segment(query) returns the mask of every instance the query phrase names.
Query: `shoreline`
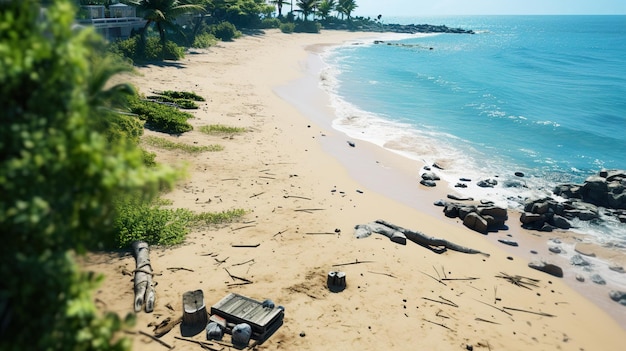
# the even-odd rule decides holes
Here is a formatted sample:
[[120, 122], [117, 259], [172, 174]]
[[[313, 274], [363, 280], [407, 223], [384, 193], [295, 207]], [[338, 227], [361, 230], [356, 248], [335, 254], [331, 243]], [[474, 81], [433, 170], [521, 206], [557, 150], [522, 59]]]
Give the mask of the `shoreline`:
[[[258, 350], [294, 349], [303, 350], [341, 349], [352, 350], [414, 350], [417, 342], [424, 349], [453, 349], [469, 345], [497, 350], [557, 349], [620, 350], [626, 340], [624, 329], [608, 314], [560, 280], [530, 269], [521, 259], [507, 260], [508, 252], [447, 219], [440, 220], [443, 214], [424, 197], [440, 197], [439, 192], [421, 189], [417, 197], [398, 186], [398, 194], [423, 205], [423, 211], [404, 204], [374, 189], [386, 184], [369, 173], [391, 178], [397, 168], [420, 170], [399, 156], [363, 142], [350, 149], [343, 134], [309, 117], [277, 95], [274, 89], [306, 75], [307, 47], [360, 39], [369, 34], [350, 32], [286, 35], [274, 30], [263, 35], [246, 37], [187, 57], [177, 65], [149, 65], [138, 69], [141, 75], [127, 77], [144, 94], [160, 89], [191, 90], [207, 98], [190, 122], [196, 130], [177, 136], [159, 135], [185, 144], [223, 144], [225, 151], [195, 155], [156, 149], [158, 162], [176, 165], [186, 160], [190, 176], [164, 197], [175, 206], [198, 212], [243, 208], [251, 211], [241, 222], [193, 230], [181, 246], [167, 248], [151, 247], [151, 260], [155, 273], [157, 299], [154, 314], [138, 313], [135, 331], [150, 331], [149, 324], [181, 315], [183, 292], [202, 288], [208, 307], [232, 291], [259, 300], [268, 298], [285, 307], [285, 322]], [[132, 271], [135, 263], [131, 253], [90, 254], [81, 265], [86, 269], [105, 274], [106, 280], [94, 296], [103, 310], [125, 315], [132, 310], [132, 283], [122, 270]], [[379, 219], [491, 254], [487, 257], [449, 251], [439, 255], [412, 243], [401, 246], [378, 234], [362, 239], [354, 239], [354, 226]], [[247, 128], [249, 132], [228, 138], [197, 133], [199, 126], [217, 123]], [[326, 286], [327, 272], [340, 269], [346, 273], [347, 289], [339, 293], [331, 293]], [[538, 278], [537, 287], [522, 289], [496, 276], [502, 273]], [[160, 339], [180, 350], [195, 350], [199, 346], [177, 340], [180, 330], [176, 327]], [[139, 334], [131, 335], [135, 350], [152, 350], [160, 346]], [[357, 154], [372, 161], [348, 166], [328, 152], [340, 150], [349, 162]], [[233, 285], [229, 273], [254, 282], [246, 285]], [[440, 296], [454, 302], [454, 306], [432, 302]], [[411, 182], [411, 172], [407, 178], [393, 178], [393, 183]], [[528, 312], [502, 312], [504, 307], [514, 307]], [[442, 281], [436, 276], [475, 280]], [[203, 332], [192, 337], [195, 341], [207, 340]], [[533, 312], [547, 313], [554, 317], [539, 316]], [[179, 266], [190, 270], [170, 270]], [[240, 244], [259, 246], [241, 248]]]
[[[334, 113], [327, 93], [319, 87], [323, 66], [322, 54], [325, 47], [307, 48], [309, 55], [306, 61], [307, 70], [304, 76], [281, 87], [274, 88], [278, 95], [299, 109], [301, 113], [327, 129], [332, 129], [334, 133], [321, 134], [320, 142], [326, 152], [340, 161], [352, 177], [367, 188], [382, 194], [441, 221], [453, 221], [465, 230], [459, 218], [450, 219], [443, 214], [442, 208], [432, 205], [437, 200], [447, 200], [447, 195], [457, 193], [450, 183], [443, 179], [436, 188], [427, 188], [419, 185], [420, 175], [424, 167], [429, 165], [365, 140], [352, 138], [332, 127]], [[519, 221], [522, 211], [508, 208], [509, 218], [507, 222], [508, 229], [485, 235], [485, 239], [503, 250], [528, 262], [535, 261], [544, 261], [558, 265], [564, 272], [563, 280], [572, 288], [602, 308], [610, 315], [626, 330], [626, 315], [619, 309], [620, 305], [610, 299], [608, 294], [610, 290], [626, 291], [626, 276], [622, 273], [616, 272], [609, 269], [610, 264], [626, 267], [626, 258], [625, 251], [618, 248], [607, 248], [590, 240], [587, 234], [566, 230], [557, 230], [553, 232], [543, 232], [524, 229]], [[593, 271], [586, 267], [578, 267], [571, 264], [570, 259], [576, 252], [574, 248], [579, 243], [589, 243], [595, 256], [580, 255], [586, 260], [592, 262]], [[591, 282], [588, 277], [593, 273], [598, 273], [609, 282], [606, 286]], [[560, 241], [563, 252], [559, 254], [552, 253], [548, 249], [553, 240]], [[518, 248], [499, 243], [498, 239], [512, 239], [519, 243]], [[352, 43], [360, 44], [372, 38], [366, 38]], [[347, 145], [347, 141], [354, 142], [354, 149]], [[577, 281], [577, 275], [585, 278], [584, 282]], [[325, 49], [332, 49], [333, 45], [327, 45]], [[470, 231], [474, 236], [482, 234]], [[383, 179], [384, 184], [376, 180]], [[491, 200], [487, 197], [483, 200]]]

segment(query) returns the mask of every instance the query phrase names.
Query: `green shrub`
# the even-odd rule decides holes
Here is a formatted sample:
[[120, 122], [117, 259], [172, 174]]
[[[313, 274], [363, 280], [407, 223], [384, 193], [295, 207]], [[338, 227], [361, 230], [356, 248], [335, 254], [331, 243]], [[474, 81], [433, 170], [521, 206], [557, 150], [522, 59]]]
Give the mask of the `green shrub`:
[[188, 226], [193, 217], [193, 213], [186, 209], [163, 209], [155, 205], [148, 203], [142, 202], [141, 197], [137, 196], [118, 201], [116, 208], [117, 214], [114, 225], [115, 230], [118, 234], [115, 245], [120, 248], [125, 248], [129, 247], [131, 243], [137, 240], [143, 240], [147, 242], [151, 245], [172, 245], [181, 243], [184, 239], [188, 232]]
[[117, 40], [111, 43], [109, 47], [109, 51], [116, 53], [122, 56], [130, 59], [134, 61], [138, 59], [139, 54], [137, 53], [140, 37], [138, 36], [134, 36], [124, 40]]
[[215, 36], [209, 33], [201, 33], [196, 36], [192, 45], [193, 48], [208, 48], [216, 44], [218, 40]]
[[319, 33], [321, 29], [321, 24], [317, 22], [309, 21], [301, 21], [296, 24], [295, 27], [294, 31], [296, 32], [307, 33]]
[[184, 58], [184, 48], [177, 45], [171, 41], [166, 42], [165, 52], [163, 54], [162, 46], [159, 38], [155, 36], [150, 36], [146, 38], [145, 48], [141, 48], [141, 37], [137, 35], [128, 39], [115, 41], [110, 46], [110, 51], [117, 53], [125, 57], [129, 58], [135, 62], [152, 61], [158, 61], [162, 59], [162, 54], [164, 59], [173, 60], [179, 60]]
[[[179, 46], [175, 43], [171, 41], [167, 41], [166, 44], [165, 50], [164, 59], [171, 60], [179, 60], [185, 57], [185, 51], [184, 47]], [[158, 45], [159, 49], [161, 47], [160, 42]]]
[[160, 95], [167, 96], [176, 99], [187, 99], [197, 101], [206, 101], [203, 97], [198, 95], [194, 92], [180, 91], [171, 91], [167, 90], [160, 93], [158, 94]]
[[198, 109], [199, 107], [194, 101], [187, 99], [178, 99], [169, 97], [169, 96], [156, 95], [154, 96], [148, 96], [147, 99], [159, 102], [164, 102], [173, 104], [177, 107], [183, 109]]
[[186, 112], [179, 111], [177, 108], [166, 105], [148, 101], [140, 100], [137, 96], [129, 101], [129, 105], [131, 112], [137, 114], [139, 118], [146, 121], [146, 127], [156, 131], [172, 134], [180, 134], [191, 130], [194, 128], [186, 121], [194, 116]]
[[206, 212], [196, 214], [186, 209], [168, 209], [159, 207], [163, 205], [171, 205], [171, 201], [166, 200], [149, 203], [142, 200], [140, 195], [119, 200], [116, 207], [117, 214], [114, 226], [118, 235], [115, 240], [115, 246], [119, 248], [126, 248], [133, 242], [137, 240], [143, 240], [152, 245], [173, 245], [182, 243], [188, 233], [190, 228], [195, 226], [220, 224], [234, 221], [246, 214], [245, 210], [237, 209], [214, 213]]
[[267, 28], [278, 28], [280, 27], [282, 23], [281, 22], [278, 18], [264, 18], [261, 22], [260, 28], [261, 27], [262, 29]]
[[151, 152], [142, 149], [143, 155], [143, 164], [148, 167], [155, 167], [156, 165], [156, 153]]
[[237, 30], [235, 26], [229, 22], [225, 21], [210, 27], [211, 33], [217, 38], [223, 41], [230, 41], [241, 36], [241, 32]]
[[291, 34], [289, 33], [293, 33], [295, 30], [295, 24], [292, 22], [288, 22], [286, 23], [282, 23], [280, 26], [280, 28], [281, 32]]

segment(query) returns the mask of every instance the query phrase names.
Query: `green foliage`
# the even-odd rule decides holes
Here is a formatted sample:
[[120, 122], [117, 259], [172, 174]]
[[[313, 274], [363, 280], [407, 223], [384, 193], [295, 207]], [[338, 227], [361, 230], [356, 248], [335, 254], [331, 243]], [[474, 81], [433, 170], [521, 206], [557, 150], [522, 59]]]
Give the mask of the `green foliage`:
[[143, 200], [141, 196], [129, 196], [117, 202], [117, 214], [114, 225], [115, 229], [118, 234], [115, 246], [121, 248], [125, 248], [129, 247], [131, 243], [137, 240], [143, 240], [147, 242], [151, 245], [172, 245], [181, 243], [184, 239], [188, 232], [188, 228], [193, 218], [193, 213], [186, 209], [164, 209]]
[[193, 101], [205, 101], [205, 99], [193, 92], [179, 91], [163, 91], [157, 95], [148, 97], [149, 100], [154, 100], [154, 101], [170, 103], [176, 105], [176, 107], [184, 109], [197, 109], [198, 105]]
[[158, 95], [148, 96], [147, 99], [150, 100], [160, 102], [164, 102], [172, 104], [179, 108], [184, 109], [198, 109], [199, 107], [194, 101], [186, 99], [180, 99], [172, 98], [168, 96]]
[[184, 48], [179, 46], [171, 41], [167, 41], [164, 50], [158, 37], [152, 36], [146, 38], [145, 47], [142, 47], [140, 36], [134, 36], [124, 40], [118, 40], [112, 43], [111, 44], [109, 50], [112, 52], [130, 59], [134, 62], [140, 62], [159, 61], [163, 59], [174, 60], [179, 60], [184, 58], [185, 51]]
[[190, 153], [198, 153], [206, 151], [210, 151], [214, 152], [223, 150], [223, 146], [219, 145], [199, 146], [173, 142], [167, 139], [158, 137], [150, 136], [144, 137], [144, 142], [149, 145], [154, 146], [165, 149], [172, 150], [181, 150]]
[[186, 209], [169, 209], [160, 207], [172, 203], [167, 201], [158, 201], [154, 203], [142, 201], [140, 196], [134, 197], [127, 197], [123, 200], [118, 201], [117, 207], [118, 215], [115, 224], [116, 229], [119, 234], [116, 239], [115, 246], [121, 248], [126, 248], [133, 242], [137, 240], [143, 240], [152, 245], [173, 245], [182, 243], [190, 228], [195, 226], [220, 224], [234, 221], [245, 215], [246, 211], [238, 209], [215, 213], [207, 212], [196, 214]]
[[199, 130], [203, 133], [208, 134], [214, 135], [215, 134], [236, 134], [245, 132], [247, 130], [244, 128], [227, 126], [218, 124], [213, 124], [215, 125], [209, 125], [201, 126]]
[[206, 212], [194, 215], [193, 219], [194, 221], [193, 225], [199, 225], [203, 224], [210, 225], [221, 224], [234, 221], [245, 215], [246, 211], [242, 209], [233, 209], [235, 210], [230, 210], [216, 213], [212, 212]]
[[145, 150], [142, 150], [143, 162], [144, 165], [148, 167], [154, 167], [157, 165], [156, 162], [156, 154]]
[[303, 33], [319, 33], [321, 29], [321, 24], [317, 22], [309, 21], [300, 21], [296, 22], [294, 31], [296, 32]]
[[[162, 59], [171, 60], [179, 60], [183, 58], [185, 53], [184, 48], [179, 46], [171, 41], [167, 41], [164, 49], [161, 43], [157, 37], [152, 36], [147, 38], [146, 39], [145, 51], [143, 56], [132, 59], [135, 61], [157, 61]], [[138, 41], [136, 45], [140, 45], [140, 36]], [[142, 52], [139, 49], [138, 52]]]
[[137, 97], [135, 97], [129, 101], [129, 107], [131, 112], [138, 115], [139, 118], [146, 121], [146, 127], [156, 131], [172, 134], [181, 134], [191, 130], [194, 128], [186, 121], [194, 116], [186, 112], [183, 112], [174, 107], [145, 100], [141, 100]]
[[295, 30], [295, 23], [291, 22], [286, 22], [288, 23], [282, 23], [280, 26], [280, 28], [281, 32], [289, 34], [294, 32]]
[[210, 26], [211, 33], [217, 38], [223, 41], [231, 41], [236, 38], [239, 38], [242, 34], [232, 23], [228, 22], [222, 22], [216, 25]]
[[282, 23], [278, 18], [264, 18], [261, 22], [261, 28], [265, 28], [263, 29], [270, 28], [280, 28], [280, 27]]
[[175, 19], [179, 16], [189, 13], [199, 13], [204, 11], [203, 7], [195, 1], [185, 0], [125, 0], [124, 2], [137, 7], [139, 13], [143, 14], [144, 18], [147, 22], [141, 33], [142, 39], [140, 44], [146, 44], [146, 52], [148, 48], [148, 41], [144, 40], [146, 37], [146, 31], [153, 23], [159, 34], [160, 47], [162, 51], [159, 57], [163, 59], [171, 59], [175, 60], [181, 58], [178, 46], [169, 43], [166, 38], [167, 28], [176, 28]]
[[[10, 323], [0, 325], [0, 350], [129, 350], [130, 342], [116, 333], [128, 324], [115, 315], [98, 313], [91, 294], [102, 278], [79, 271], [74, 261], [74, 253], [82, 253], [88, 248], [99, 248], [107, 245], [114, 235], [114, 198], [140, 190], [145, 198], [150, 198], [177, 177], [176, 171], [160, 167], [145, 168], [144, 153], [128, 138], [108, 136], [94, 126], [110, 114], [110, 103], [117, 97], [108, 95], [107, 89], [98, 91], [114, 72], [96, 66], [104, 61], [93, 60], [95, 44], [102, 40], [89, 28], [77, 32], [72, 30], [74, 18], [73, 4], [65, 0], [54, 1], [48, 8], [44, 18], [40, 18], [39, 2], [34, 0], [0, 1], [0, 105], [3, 109], [0, 119], [0, 232], [4, 236], [0, 251], [3, 262], [0, 266], [0, 304], [3, 318], [10, 316]], [[137, 126], [125, 119], [120, 125], [130, 124], [126, 129], [133, 130]]]
[[166, 90], [158, 94], [160, 95], [167, 96], [176, 99], [187, 99], [195, 101], [206, 101], [203, 97], [198, 95], [194, 92], [180, 91], [170, 91]]
[[216, 37], [213, 35], [209, 33], [203, 33], [199, 34], [195, 37], [193, 42], [192, 47], [197, 48], [208, 48], [215, 45], [218, 41]]

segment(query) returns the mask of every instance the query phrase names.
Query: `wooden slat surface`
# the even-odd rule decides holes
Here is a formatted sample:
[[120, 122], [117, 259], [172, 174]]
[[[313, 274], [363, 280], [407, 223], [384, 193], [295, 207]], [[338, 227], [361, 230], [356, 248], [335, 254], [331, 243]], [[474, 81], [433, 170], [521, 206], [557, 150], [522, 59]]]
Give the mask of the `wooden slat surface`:
[[273, 322], [282, 317], [283, 311], [278, 308], [264, 308], [260, 302], [247, 297], [231, 293], [211, 307], [211, 314], [216, 314], [222, 316], [228, 321], [233, 321], [237, 323], [244, 322], [250, 324], [254, 331], [261, 334], [265, 333]]

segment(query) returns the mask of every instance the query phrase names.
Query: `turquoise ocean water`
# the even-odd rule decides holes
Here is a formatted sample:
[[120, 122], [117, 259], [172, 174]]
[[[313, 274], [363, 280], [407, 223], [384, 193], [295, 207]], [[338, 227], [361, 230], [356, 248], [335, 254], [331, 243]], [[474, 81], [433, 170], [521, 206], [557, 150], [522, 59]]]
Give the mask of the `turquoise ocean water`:
[[[466, 17], [390, 18], [386, 23], [440, 24], [474, 30], [477, 34], [432, 34], [385, 38], [385, 44], [370, 42], [351, 43], [326, 52], [323, 56], [322, 87], [329, 93], [336, 116], [333, 126], [354, 138], [370, 141], [410, 158], [444, 165], [443, 178], [454, 185], [460, 177], [478, 179], [497, 177], [500, 184], [494, 191], [471, 187], [458, 190], [481, 198], [487, 196], [516, 208], [524, 198], [548, 194], [556, 183], [581, 182], [588, 176], [603, 168], [626, 169], [626, 16], [472, 16]], [[626, 241], [626, 231], [622, 225], [611, 223], [605, 226], [584, 229], [608, 240]], [[520, 179], [512, 174], [518, 170], [526, 176]]]

